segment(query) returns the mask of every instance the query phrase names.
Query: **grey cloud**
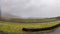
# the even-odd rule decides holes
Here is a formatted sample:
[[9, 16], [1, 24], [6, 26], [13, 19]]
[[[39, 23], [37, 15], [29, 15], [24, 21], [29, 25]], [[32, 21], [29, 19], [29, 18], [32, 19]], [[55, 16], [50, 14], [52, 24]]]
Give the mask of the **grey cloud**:
[[[19, 17], [19, 18], [30, 18], [31, 17], [31, 18], [34, 17], [34, 18], [47, 18], [47, 17], [56, 17], [56, 16], [60, 16], [60, 2], [59, 2], [60, 0], [3, 0], [1, 1], [1, 7], [2, 7], [2, 16], [4, 16], [5, 15], [6, 17], [9, 16], [9, 17], [13, 15], [14, 17], [17, 16], [17, 18]], [[12, 14], [9, 16], [9, 14]], [[7, 13], [8, 15], [5, 14]]]

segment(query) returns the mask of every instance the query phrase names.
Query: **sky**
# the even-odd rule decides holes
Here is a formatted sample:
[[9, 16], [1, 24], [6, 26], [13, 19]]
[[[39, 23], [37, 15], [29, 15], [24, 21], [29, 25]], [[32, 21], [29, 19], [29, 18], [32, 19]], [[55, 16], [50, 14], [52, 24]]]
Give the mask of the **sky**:
[[16, 18], [48, 18], [53, 17], [60, 16], [60, 0], [1, 0], [1, 12], [3, 17], [7, 17]]

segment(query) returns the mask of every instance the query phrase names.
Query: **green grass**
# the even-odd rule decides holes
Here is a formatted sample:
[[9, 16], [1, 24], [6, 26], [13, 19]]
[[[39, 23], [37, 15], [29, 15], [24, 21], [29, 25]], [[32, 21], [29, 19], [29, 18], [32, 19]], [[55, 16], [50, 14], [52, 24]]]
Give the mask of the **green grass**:
[[[4, 21], [0, 21], [0, 31], [9, 32], [9, 33], [23, 33], [24, 32], [24, 34], [27, 32], [22, 31], [22, 28], [45, 28], [45, 27], [50, 27], [56, 25], [56, 24], [60, 24], [60, 22], [53, 22], [53, 21], [56, 21], [58, 19], [52, 18], [51, 20], [49, 17], [48, 19], [39, 19], [37, 20], [35, 19], [35, 20], [32, 20], [32, 19], [27, 19], [25, 20], [25, 19], [7, 19], [7, 20], [5, 20], [5, 21], [9, 21], [9, 22], [16, 22], [16, 23], [14, 23], [12, 24], [12, 23], [4, 22]], [[34, 23], [41, 22], [42, 23], [42, 22], [45, 23], [45, 22], [52, 22], [52, 23], [46, 23], [46, 24], [32, 24], [33, 21]], [[52, 30], [48, 30], [48, 31], [42, 31], [42, 32], [51, 32]], [[18, 24], [17, 22], [19, 22]], [[24, 22], [24, 23], [23, 23]], [[26, 24], [27, 23], [27, 24]], [[2, 25], [2, 26], [1, 25]], [[28, 33], [28, 32], [27, 33]]]
[[10, 19], [6, 19], [5, 21], [15, 22], [26, 23], [35, 23], [39, 22], [40, 23], [45, 22], [49, 22], [56, 21], [56, 19], [49, 19], [51, 18], [47, 19], [20, 19], [16, 18], [12, 18]]
[[[3, 26], [0, 26], [0, 31], [2, 31], [11, 33], [15, 32], [14, 33], [18, 32], [16, 33], [23, 33], [25, 31], [22, 31], [22, 28], [42, 28], [49, 27], [53, 26], [57, 24], [60, 24], [60, 22], [56, 22], [43, 24], [42, 23], [40, 24], [32, 24], [26, 23], [28, 24], [20, 23], [12, 23], [4, 22], [0, 21], [0, 24]], [[50, 32], [52, 30], [47, 30], [49, 31], [41, 31], [44, 32]]]

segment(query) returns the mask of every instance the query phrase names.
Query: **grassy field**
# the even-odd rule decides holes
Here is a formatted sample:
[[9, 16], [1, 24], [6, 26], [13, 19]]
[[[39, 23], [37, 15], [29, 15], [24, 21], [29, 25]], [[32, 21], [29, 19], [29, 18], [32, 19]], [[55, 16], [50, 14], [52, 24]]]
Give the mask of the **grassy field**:
[[[24, 19], [12, 18], [8, 18], [6, 19], [2, 19], [2, 21], [0, 21], [0, 31], [7, 32], [13, 34], [17, 33], [22, 34], [30, 33], [32, 32], [27, 32], [21, 30], [24, 28], [42, 28], [49, 27], [53, 26], [57, 24], [60, 24], [60, 22], [53, 22], [57, 20], [59, 19], [52, 18], [40, 19]], [[47, 31], [42, 31], [43, 32], [51, 32], [53, 30], [49, 30]], [[44, 22], [51, 22], [53, 23], [46, 23]], [[11, 22], [16, 22], [14, 23], [9, 23]], [[3, 22], [6, 21], [8, 22]], [[41, 24], [44, 23], [45, 23], [45, 24]], [[37, 23], [38, 22], [40, 23]], [[33, 23], [35, 24], [32, 24]], [[36, 32], [35, 31], [35, 33], [36, 33]], [[40, 32], [41, 32], [41, 31], [40, 31]]]
[[4, 21], [14, 22], [25, 23], [35, 23], [40, 22], [38, 23], [46, 22], [50, 22], [58, 20], [54, 18], [50, 18], [40, 19], [25, 19], [13, 18], [7, 18], [5, 19], [1, 19]]
[[[22, 28], [42, 28], [49, 27], [53, 26], [57, 24], [60, 24], [60, 22], [47, 23], [43, 24], [45, 23], [41, 24], [43, 23], [38, 24], [34, 24], [30, 23], [32, 24], [26, 23], [28, 24], [20, 23], [11, 23], [0, 21], [0, 31], [2, 31], [12, 33], [23, 33], [24, 31], [22, 31]], [[41, 31], [44, 32], [48, 32], [52, 30], [47, 30], [49, 31]], [[25, 33], [26, 33], [27, 32], [25, 32]]]

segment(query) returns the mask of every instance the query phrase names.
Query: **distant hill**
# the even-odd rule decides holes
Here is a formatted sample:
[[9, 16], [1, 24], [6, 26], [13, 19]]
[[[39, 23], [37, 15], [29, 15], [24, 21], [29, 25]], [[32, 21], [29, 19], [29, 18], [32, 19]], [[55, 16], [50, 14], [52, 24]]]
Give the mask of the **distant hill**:
[[48, 22], [58, 20], [60, 17], [59, 16], [57, 17], [48, 18], [44, 18], [40, 19], [39, 17], [39, 19], [35, 18], [24, 19], [22, 18], [18, 18], [18, 16], [14, 16], [10, 14], [6, 13], [5, 14], [2, 18], [1, 16], [1, 20], [5, 21], [16, 22]]
[[56, 21], [56, 19], [55, 18], [51, 18], [39, 19], [28, 19], [16, 18], [8, 18], [2, 17], [2, 20], [5, 21], [14, 22], [25, 23], [30, 23], [34, 22], [32, 23], [42, 22], [40, 23], [45, 22], [49, 22]]

